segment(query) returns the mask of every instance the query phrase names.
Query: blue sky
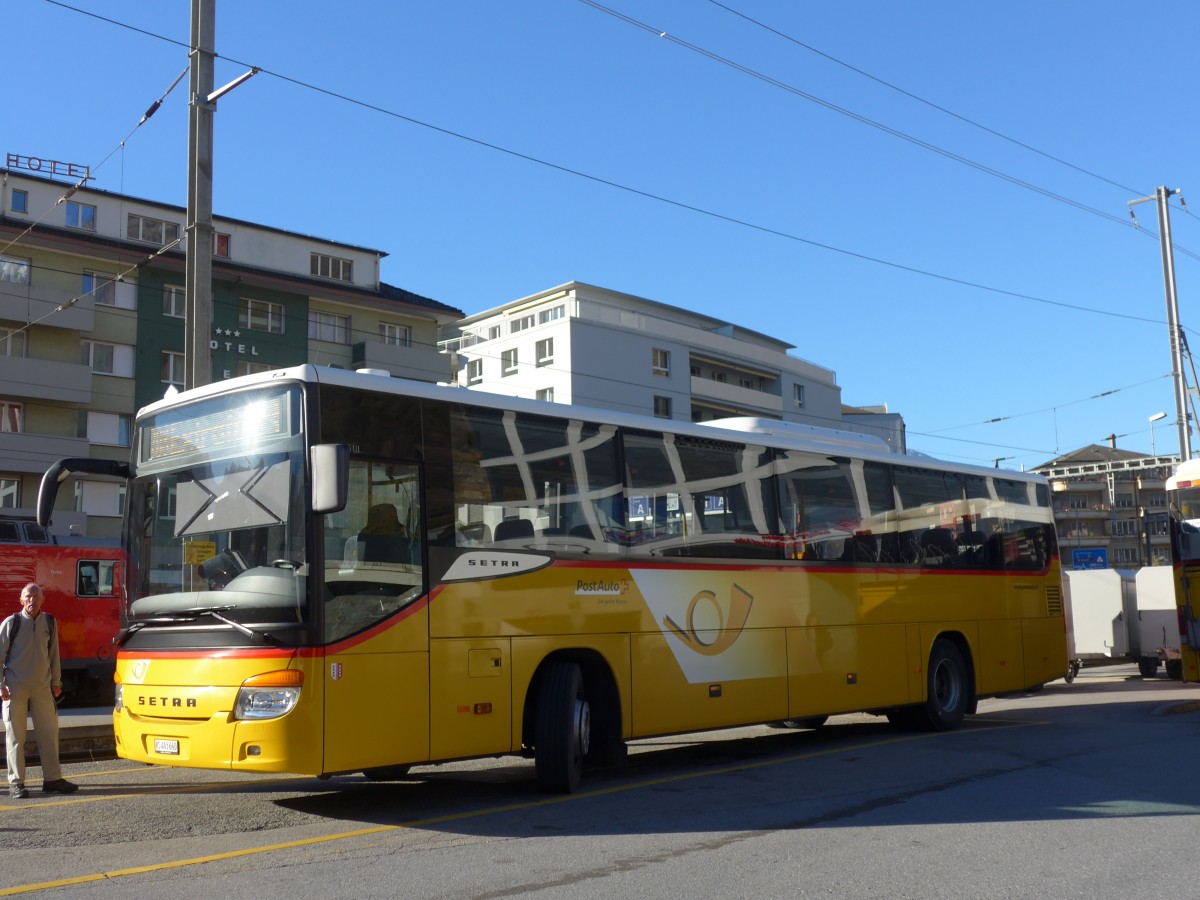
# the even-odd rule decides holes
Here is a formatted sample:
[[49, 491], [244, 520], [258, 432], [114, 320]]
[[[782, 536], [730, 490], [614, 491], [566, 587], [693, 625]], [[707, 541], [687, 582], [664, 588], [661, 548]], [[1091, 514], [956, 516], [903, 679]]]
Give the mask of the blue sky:
[[[573, 279], [715, 315], [795, 344], [794, 355], [836, 370], [846, 404], [886, 404], [907, 419], [910, 448], [957, 461], [1026, 468], [1116, 433], [1118, 447], [1150, 453], [1150, 415], [1166, 412], [1152, 433], [1158, 454], [1178, 452], [1169, 341], [1154, 203], [1136, 207], [1142, 230], [1132, 229], [1126, 203], [1165, 185], [1195, 195], [1194, 213], [1171, 210], [1181, 322], [1191, 341], [1200, 248], [1195, 71], [1188, 44], [1200, 28], [1200, 6], [1191, 2], [872, 2], [804, 3], [779, 0], [462, 0], [317, 3], [310, 0], [216, 2], [217, 86], [255, 65], [265, 70], [222, 100], [215, 118], [214, 213], [384, 250], [383, 280], [472, 313]], [[187, 66], [188, 0], [6, 0], [4, 14], [8, 79], [0, 150], [92, 165], [96, 187], [182, 205], [186, 202], [186, 78], [142, 128], [137, 120]]]

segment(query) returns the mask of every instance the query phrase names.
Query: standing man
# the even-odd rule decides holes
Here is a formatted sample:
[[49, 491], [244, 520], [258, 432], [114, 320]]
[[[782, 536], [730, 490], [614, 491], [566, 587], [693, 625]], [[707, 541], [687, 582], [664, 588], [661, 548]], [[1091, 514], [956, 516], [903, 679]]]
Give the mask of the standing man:
[[31, 715], [37, 735], [43, 775], [43, 792], [69, 794], [77, 790], [77, 785], [63, 778], [60, 767], [58, 720], [55, 700], [62, 692], [58, 634], [53, 618], [48, 614], [40, 615], [45, 595], [37, 583], [29, 583], [22, 589], [20, 599], [22, 609], [4, 620], [0, 627], [0, 658], [4, 661], [0, 676], [0, 697], [3, 701], [3, 720], [6, 734], [7, 772], [11, 797], [20, 799], [30, 796], [25, 784], [25, 766], [24, 751], [27, 715]]

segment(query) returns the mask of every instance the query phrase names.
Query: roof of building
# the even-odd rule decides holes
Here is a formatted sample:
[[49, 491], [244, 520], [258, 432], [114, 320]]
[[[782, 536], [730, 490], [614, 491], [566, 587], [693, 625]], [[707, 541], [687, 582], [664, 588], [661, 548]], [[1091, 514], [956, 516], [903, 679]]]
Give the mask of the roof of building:
[[1077, 464], [1107, 462], [1122, 460], [1143, 459], [1147, 454], [1119, 449], [1106, 445], [1090, 444], [1060, 456], [1034, 467], [1034, 471]]
[[[313, 277], [304, 273], [262, 268], [222, 258], [213, 258], [214, 272], [254, 274], [265, 278], [284, 279], [289, 282], [318, 287], [320, 292], [387, 300], [424, 308], [454, 318], [460, 318], [463, 314], [460, 309], [380, 281], [378, 289]], [[32, 224], [20, 219], [11, 218], [0, 211], [0, 231], [10, 227], [23, 233], [27, 230], [34, 235], [84, 246], [104, 247], [122, 254], [130, 265], [147, 263], [152, 254], [160, 261], [174, 260], [174, 265], [181, 265], [186, 258], [186, 252], [176, 249], [158, 253], [146, 245], [101, 235], [82, 234], [77, 230], [36, 223]]]

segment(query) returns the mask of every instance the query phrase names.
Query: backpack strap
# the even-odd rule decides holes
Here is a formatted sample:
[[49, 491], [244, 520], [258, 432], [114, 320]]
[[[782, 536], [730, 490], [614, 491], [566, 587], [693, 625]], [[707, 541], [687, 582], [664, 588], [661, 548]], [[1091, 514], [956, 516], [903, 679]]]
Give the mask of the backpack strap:
[[[21, 617], [19, 613], [9, 617], [13, 622], [10, 630], [9, 641], [5, 654], [3, 669], [7, 669], [10, 656], [12, 651], [12, 647], [20, 627], [20, 621]], [[4, 670], [0, 670], [0, 676], [1, 678]]]

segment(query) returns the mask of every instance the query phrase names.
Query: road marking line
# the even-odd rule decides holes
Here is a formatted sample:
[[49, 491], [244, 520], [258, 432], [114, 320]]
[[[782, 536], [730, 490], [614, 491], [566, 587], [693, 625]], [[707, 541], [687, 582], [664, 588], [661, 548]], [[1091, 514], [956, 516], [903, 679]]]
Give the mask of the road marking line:
[[[207, 855], [0, 889], [0, 897], [33, 892], [246, 857], [396, 831], [434, 825], [591, 799], [660, 785], [749, 771], [841, 753], [854, 752], [896, 744], [942, 737], [946, 738], [994, 730], [1032, 726], [1043, 723], [1030, 721], [992, 723], [957, 731], [898, 736], [854, 745], [825, 748], [810, 752], [649, 779], [584, 792], [442, 815], [391, 825], [384, 825]], [[271, 782], [243, 781], [235, 784], [254, 785]], [[292, 777], [275, 779], [271, 781], [296, 780]], [[113, 799], [111, 794], [95, 799]], [[167, 793], [171, 791], [156, 791], [147, 793]]]

